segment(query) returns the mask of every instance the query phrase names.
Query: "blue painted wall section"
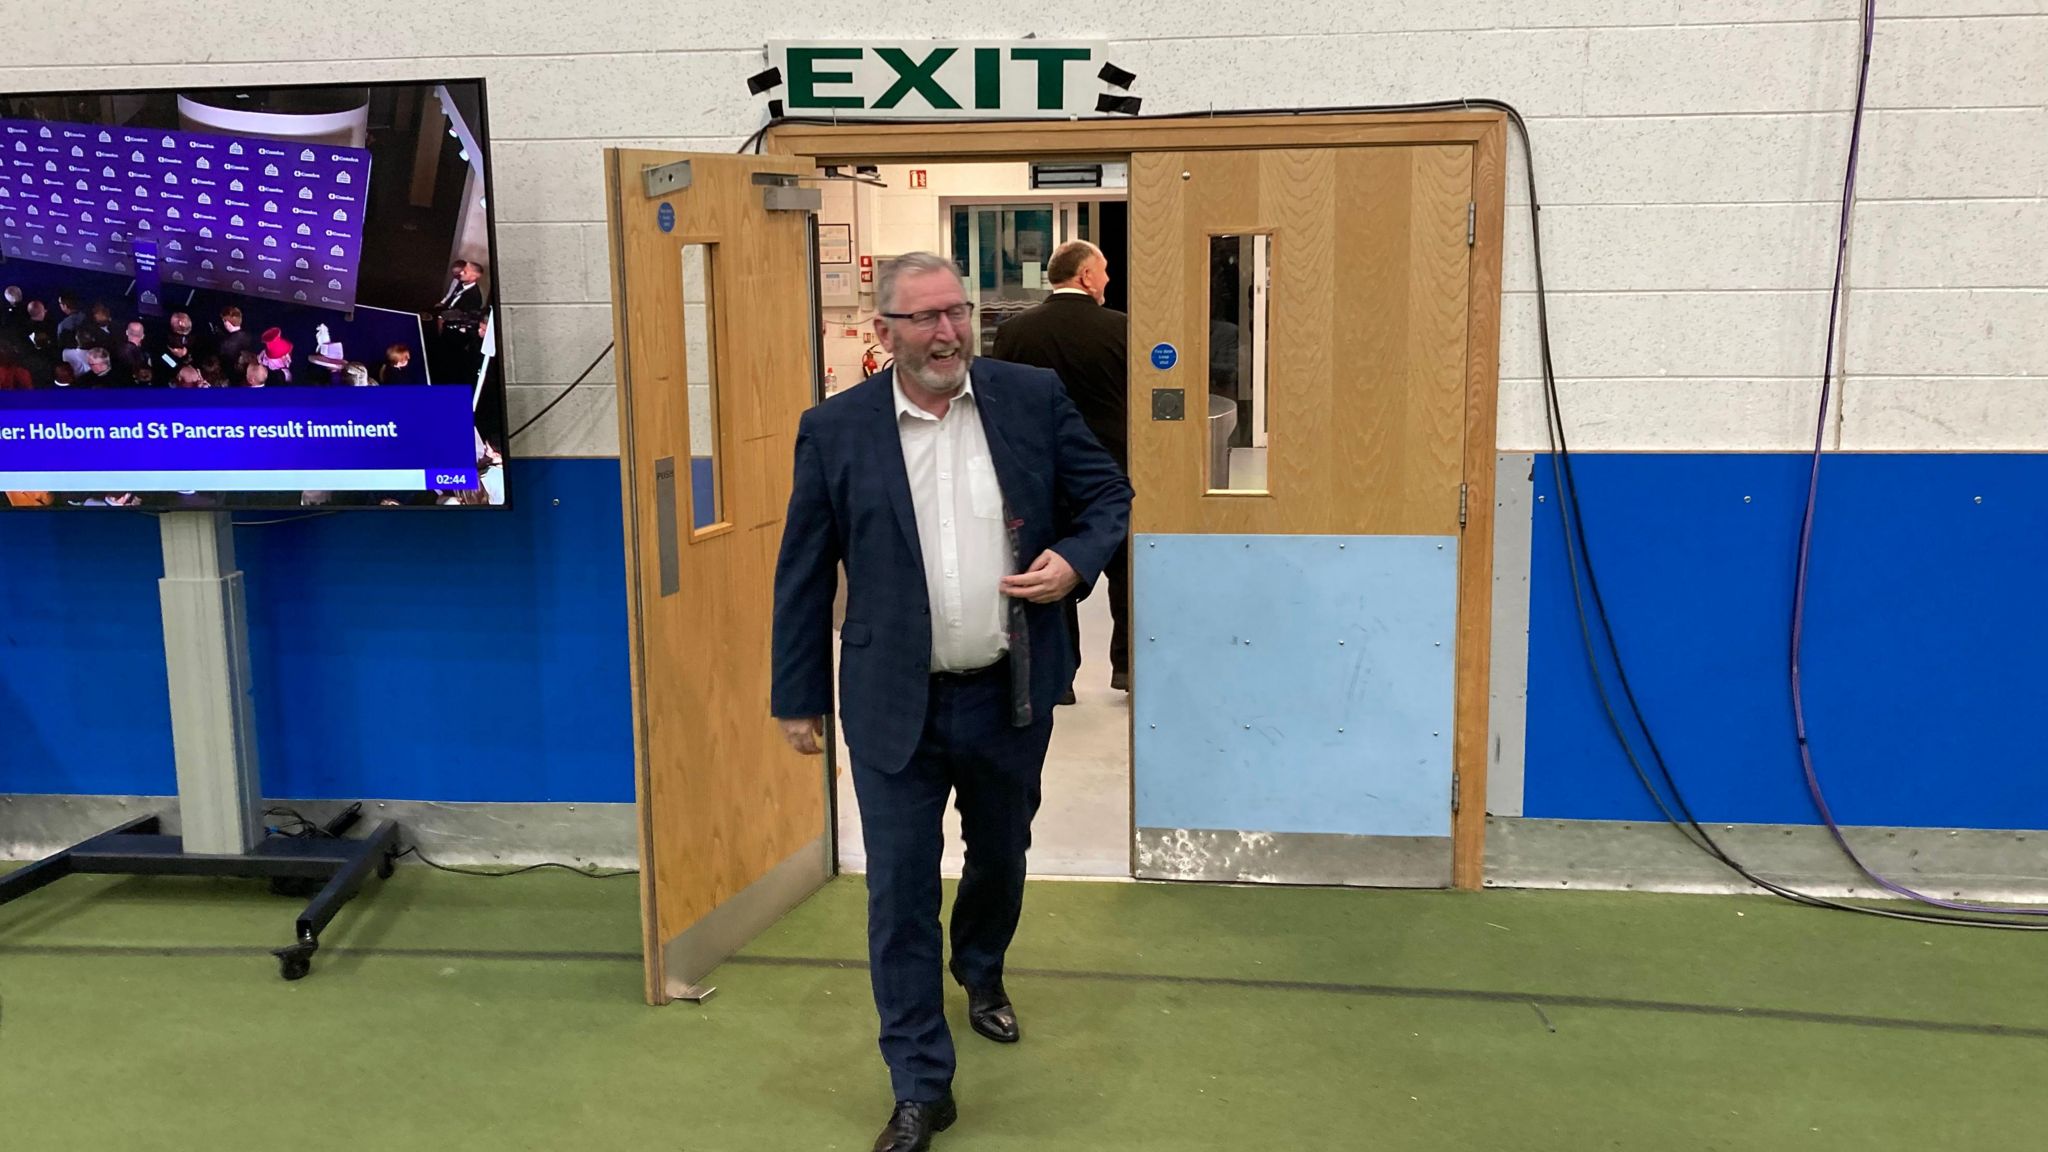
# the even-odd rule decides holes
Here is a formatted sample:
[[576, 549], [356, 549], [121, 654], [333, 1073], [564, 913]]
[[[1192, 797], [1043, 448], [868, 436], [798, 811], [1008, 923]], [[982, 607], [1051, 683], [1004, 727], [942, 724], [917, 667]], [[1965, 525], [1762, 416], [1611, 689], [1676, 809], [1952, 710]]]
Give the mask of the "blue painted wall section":
[[[2048, 455], [1830, 455], [1823, 466], [1802, 669], [1813, 752], [1837, 820], [1864, 825], [1995, 828], [2048, 828], [2048, 785], [2037, 711], [2047, 694]], [[1574, 465], [1602, 587], [1634, 686], [1664, 752], [1699, 817], [1708, 821], [1814, 823], [1793, 737], [1788, 678], [1790, 601], [1808, 458], [1774, 455], [1579, 455]], [[1551, 461], [1537, 457], [1525, 814], [1542, 817], [1648, 820], [1658, 818], [1615, 743], [1592, 690], [1565, 565]]]
[[[606, 460], [514, 462], [514, 511], [357, 512], [237, 530], [238, 556], [246, 578], [259, 745], [266, 795], [306, 798], [386, 798], [464, 801], [631, 801], [633, 793], [618, 465]], [[156, 524], [146, 516], [113, 512], [20, 512], [0, 516], [0, 792], [167, 794], [175, 792], [156, 583], [162, 567]]]
[[[307, 797], [535, 801], [627, 801], [633, 796], [618, 468], [611, 460], [516, 461], [514, 512], [351, 514], [242, 530], [266, 792]], [[2048, 693], [2048, 455], [1883, 455], [1829, 457], [1824, 472], [1805, 663], [1815, 752], [1840, 817], [1857, 824], [2048, 828], [2048, 781], [2035, 714]], [[1794, 455], [1583, 455], [1576, 463], [1604, 588], [1638, 693], [1701, 816], [1727, 822], [1812, 822], [1792, 741], [1785, 664], [1793, 551], [1806, 461]], [[132, 513], [0, 513], [0, 792], [166, 794], [175, 790], [155, 585], [161, 564], [155, 523]], [[1616, 747], [1591, 690], [1562, 559], [1549, 461], [1538, 458], [1532, 595], [1526, 813], [1537, 817], [1648, 820], [1656, 816]], [[1141, 794], [1141, 819], [1203, 827], [1215, 812], [1156, 813]], [[1189, 595], [1234, 587], [1227, 579], [1190, 577]]]
[[1449, 836], [1458, 542], [1454, 538], [1394, 537], [1140, 535], [1133, 548], [1134, 586], [1146, 590], [1134, 603], [1137, 822], [1140, 827], [1397, 836]]
[[692, 524], [698, 528], [707, 527], [717, 522], [717, 499], [713, 461], [710, 457], [693, 456], [691, 462], [691, 495], [693, 519]]

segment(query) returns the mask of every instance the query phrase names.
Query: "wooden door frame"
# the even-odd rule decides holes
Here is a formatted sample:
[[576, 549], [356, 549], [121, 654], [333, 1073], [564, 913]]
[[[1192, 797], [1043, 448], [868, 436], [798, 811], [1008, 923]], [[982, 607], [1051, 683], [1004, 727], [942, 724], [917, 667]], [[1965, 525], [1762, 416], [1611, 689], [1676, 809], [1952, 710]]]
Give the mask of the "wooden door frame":
[[[1455, 799], [1453, 821], [1453, 886], [1464, 890], [1482, 887], [1486, 822], [1496, 446], [1506, 173], [1506, 115], [1498, 111], [1460, 110], [1423, 113], [1352, 113], [1052, 121], [971, 121], [931, 123], [780, 123], [766, 132], [763, 148], [774, 153], [807, 157], [820, 164], [1021, 161], [1050, 157], [1117, 159], [1139, 152], [1455, 144], [1472, 146], [1476, 215], [1469, 267], [1463, 479], [1466, 489], [1466, 518], [1460, 539], [1456, 673]], [[1133, 347], [1133, 374], [1141, 369], [1142, 350]]]

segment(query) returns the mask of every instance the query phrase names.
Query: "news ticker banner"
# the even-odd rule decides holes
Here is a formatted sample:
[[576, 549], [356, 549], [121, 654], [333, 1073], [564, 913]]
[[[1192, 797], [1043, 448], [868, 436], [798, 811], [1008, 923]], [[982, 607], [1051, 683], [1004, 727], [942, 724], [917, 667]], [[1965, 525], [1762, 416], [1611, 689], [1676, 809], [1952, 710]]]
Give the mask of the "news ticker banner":
[[164, 286], [206, 288], [343, 311], [354, 308], [372, 159], [367, 149], [224, 135], [0, 118], [0, 244], [6, 256], [137, 278], [137, 297], [145, 312], [160, 313]]
[[459, 386], [396, 386], [363, 388], [109, 389], [0, 393], [0, 491], [128, 491], [430, 490], [475, 489], [479, 483], [470, 390]]

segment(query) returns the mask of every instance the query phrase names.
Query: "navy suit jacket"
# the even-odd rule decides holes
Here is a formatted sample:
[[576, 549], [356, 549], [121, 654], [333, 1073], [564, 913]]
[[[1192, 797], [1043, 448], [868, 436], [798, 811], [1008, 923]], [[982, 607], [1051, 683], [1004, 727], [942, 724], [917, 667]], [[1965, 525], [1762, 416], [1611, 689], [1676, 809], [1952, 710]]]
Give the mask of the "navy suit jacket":
[[[804, 413], [795, 445], [795, 474], [776, 574], [771, 712], [778, 718], [802, 718], [832, 713], [832, 617], [840, 564], [845, 566], [848, 602], [841, 631], [840, 722], [850, 750], [862, 767], [893, 773], [908, 764], [925, 726], [932, 639], [928, 592], [912, 498], [900, 445], [892, 370], [886, 370]], [[975, 399], [1016, 540], [1018, 572], [1049, 548], [1058, 552], [1082, 579], [1074, 595], [1084, 595], [1127, 534], [1132, 487], [1117, 464], [1094, 437], [1053, 371], [978, 358], [971, 365]], [[1073, 682], [1076, 660], [1059, 603], [1025, 605], [1031, 713], [1045, 718]]]

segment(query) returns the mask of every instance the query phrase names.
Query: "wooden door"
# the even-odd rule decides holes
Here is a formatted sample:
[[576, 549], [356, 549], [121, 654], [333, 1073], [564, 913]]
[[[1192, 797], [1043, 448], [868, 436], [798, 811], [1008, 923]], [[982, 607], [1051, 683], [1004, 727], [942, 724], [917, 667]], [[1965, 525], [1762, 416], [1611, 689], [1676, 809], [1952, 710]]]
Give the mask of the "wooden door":
[[796, 159], [612, 149], [606, 151], [641, 847], [643, 916], [649, 1001], [703, 997], [710, 970], [828, 879], [833, 869], [828, 764], [789, 750], [769, 715], [772, 586], [798, 417], [814, 399], [817, 378], [812, 267], [813, 219], [795, 179], [810, 168]]
[[1131, 173], [1132, 476], [1134, 484], [1134, 871], [1145, 878], [1425, 886], [1451, 883], [1460, 606], [1459, 592], [1475, 166], [1470, 143], [1135, 153]]

